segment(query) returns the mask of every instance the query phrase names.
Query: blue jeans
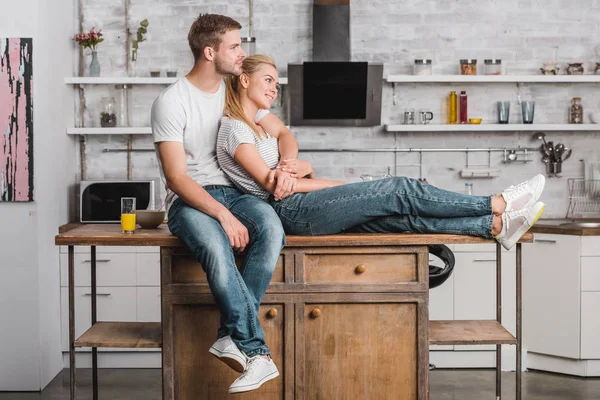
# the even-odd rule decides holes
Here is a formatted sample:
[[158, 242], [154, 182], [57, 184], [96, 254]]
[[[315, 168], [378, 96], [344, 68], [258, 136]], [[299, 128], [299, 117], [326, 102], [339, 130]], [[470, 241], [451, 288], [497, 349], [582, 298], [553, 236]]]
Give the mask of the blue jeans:
[[443, 190], [406, 177], [393, 177], [380, 180], [348, 184], [306, 193], [298, 193], [280, 201], [270, 200], [271, 204], [281, 219], [285, 233], [297, 235], [324, 235], [345, 232], [368, 232], [385, 233], [396, 232], [441, 233], [479, 236], [492, 239], [492, 225], [493, 219], [490, 196], [471, 196]]
[[204, 187], [210, 195], [230, 210], [235, 217], [248, 229], [250, 241], [246, 249], [242, 267], [238, 269], [228, 238], [218, 221], [190, 206], [180, 199], [175, 200], [169, 211], [168, 225], [171, 232], [183, 241], [204, 269], [212, 294], [221, 314], [221, 325], [218, 332], [217, 338], [229, 335], [240, 349], [249, 357], [260, 354], [270, 354], [264, 338], [264, 332], [258, 320], [259, 305], [270, 282], [281, 250], [285, 243], [285, 235], [279, 219], [271, 207], [261, 199], [251, 195], [243, 194], [233, 187], [212, 185]]

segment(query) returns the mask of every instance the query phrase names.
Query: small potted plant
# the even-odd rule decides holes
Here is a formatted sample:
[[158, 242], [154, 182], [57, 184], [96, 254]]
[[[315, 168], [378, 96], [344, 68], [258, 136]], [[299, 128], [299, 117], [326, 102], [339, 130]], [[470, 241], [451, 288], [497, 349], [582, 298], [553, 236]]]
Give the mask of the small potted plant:
[[89, 76], [96, 77], [100, 76], [100, 65], [97, 58], [97, 47], [100, 43], [104, 41], [103, 35], [100, 28], [97, 32], [93, 26], [90, 31], [77, 34], [74, 35], [72, 39], [78, 43], [81, 47], [86, 48], [90, 48], [92, 52], [92, 59], [90, 65], [89, 72]]
[[147, 30], [149, 23], [147, 19], [143, 19], [140, 23], [136, 33], [135, 38], [132, 42], [131, 51], [130, 67], [129, 76], [135, 76], [135, 67], [137, 59], [138, 54], [139, 44], [140, 43], [146, 40], [145, 35], [147, 34], [148, 30]]

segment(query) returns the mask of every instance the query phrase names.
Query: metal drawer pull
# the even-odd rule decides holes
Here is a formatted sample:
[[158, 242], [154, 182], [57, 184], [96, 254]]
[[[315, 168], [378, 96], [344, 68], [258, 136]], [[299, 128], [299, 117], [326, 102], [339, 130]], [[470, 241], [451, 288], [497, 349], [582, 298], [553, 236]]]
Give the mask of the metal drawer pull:
[[267, 317], [270, 318], [275, 318], [278, 314], [278, 312], [276, 308], [271, 308], [267, 313]]
[[365, 272], [366, 270], [366, 265], [364, 264], [360, 264], [355, 268], [355, 272], [358, 274], [361, 274]]
[[[97, 296], [111, 296], [111, 293], [96, 293]], [[93, 294], [89, 293], [85, 293], [82, 295], [86, 296], [90, 296]]]
[[[95, 261], [98, 263], [106, 263], [112, 261], [109, 259], [99, 259]], [[91, 260], [84, 260], [83, 263], [91, 263]]]
[[473, 260], [473, 262], [496, 262], [496, 260], [494, 259], [477, 259]]
[[534, 239], [534, 242], [539, 243], [554, 243], [558, 242], [556, 240], [542, 239]]
[[321, 313], [320, 309], [316, 308], [315, 308], [311, 311], [310, 316], [310, 317], [314, 319], [318, 318], [321, 314]]

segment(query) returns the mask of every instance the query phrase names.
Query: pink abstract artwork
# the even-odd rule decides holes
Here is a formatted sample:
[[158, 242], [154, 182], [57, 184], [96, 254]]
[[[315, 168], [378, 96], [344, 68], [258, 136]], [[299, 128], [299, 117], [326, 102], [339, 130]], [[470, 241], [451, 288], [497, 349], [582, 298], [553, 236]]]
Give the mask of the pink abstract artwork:
[[33, 201], [33, 116], [32, 101], [33, 97], [32, 86], [32, 38], [0, 38], [0, 202], [23, 201]]

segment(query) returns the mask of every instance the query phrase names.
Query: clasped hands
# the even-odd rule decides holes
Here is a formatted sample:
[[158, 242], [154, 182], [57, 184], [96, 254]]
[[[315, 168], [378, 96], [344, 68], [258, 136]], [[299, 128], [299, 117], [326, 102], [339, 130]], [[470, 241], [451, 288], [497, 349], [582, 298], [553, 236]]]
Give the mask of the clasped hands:
[[275, 200], [281, 200], [295, 193], [298, 180], [298, 178], [314, 178], [314, 172], [311, 163], [302, 160], [294, 159], [287, 159], [282, 161], [268, 174], [268, 182], [276, 181], [276, 187], [274, 193], [273, 193]]

